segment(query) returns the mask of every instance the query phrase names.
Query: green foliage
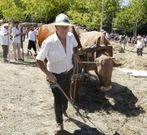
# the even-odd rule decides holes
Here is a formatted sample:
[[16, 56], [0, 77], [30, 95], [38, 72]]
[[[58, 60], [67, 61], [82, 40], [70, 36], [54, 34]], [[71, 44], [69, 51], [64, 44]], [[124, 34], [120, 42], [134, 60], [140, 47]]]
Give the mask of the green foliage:
[[119, 1], [117, 0], [105, 0], [105, 11], [104, 9], [105, 12], [105, 16], [107, 17], [105, 17], [107, 21], [112, 21], [115, 16], [117, 11], [120, 9], [119, 5]]
[[131, 31], [129, 30], [132, 28], [132, 24], [131, 21], [132, 23], [131, 19], [132, 13], [130, 9], [126, 8], [127, 9], [123, 9], [119, 12], [118, 12], [116, 16], [117, 16], [114, 20], [114, 27], [118, 29], [119, 30], [123, 30], [125, 32]]
[[65, 11], [69, 8], [66, 7], [69, 7], [69, 1], [67, 0], [6, 0], [4, 1], [0, 1], [0, 8], [2, 12], [2, 14], [6, 20], [24, 21], [37, 22], [43, 22], [45, 23], [53, 21], [53, 20], [58, 13], [63, 12], [67, 12]]
[[0, 11], [0, 18], [1, 20], [3, 18], [3, 14], [1, 9]]
[[99, 27], [100, 21], [100, 5], [101, 5], [100, 1], [96, 0], [74, 0], [71, 4], [70, 8], [67, 13], [73, 21], [73, 23], [77, 24], [84, 27], [89, 30], [93, 30], [96, 29], [96, 31]]
[[[56, 15], [60, 13], [66, 13], [70, 18], [73, 23], [84, 27], [88, 30], [99, 30], [100, 26], [101, 17], [102, 11], [101, 13], [102, 5], [102, 0], [0, 0], [0, 19], [3, 19], [13, 21], [20, 21], [39, 22], [46, 23], [53, 22], [55, 18]], [[123, 30], [126, 32], [130, 32], [134, 28], [134, 24], [137, 22], [138, 24], [142, 24], [147, 22], [147, 0], [130, 0], [130, 5], [123, 7], [119, 4], [125, 0], [104, 0], [104, 11], [103, 24], [103, 28], [110, 31], [113, 27], [117, 28], [117, 30]]]
[[104, 27], [108, 29], [109, 32], [112, 28], [112, 23], [114, 18], [116, 17], [116, 13], [118, 12], [120, 8], [119, 4], [119, 0], [105, 0], [104, 9]]

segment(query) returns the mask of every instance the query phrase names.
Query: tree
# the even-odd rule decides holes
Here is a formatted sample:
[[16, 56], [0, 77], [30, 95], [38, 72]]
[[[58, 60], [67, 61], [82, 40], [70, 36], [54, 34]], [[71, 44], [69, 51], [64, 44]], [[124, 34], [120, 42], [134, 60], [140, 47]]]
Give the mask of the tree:
[[8, 20], [22, 21], [39, 22], [43, 22], [45, 23], [53, 21], [54, 17], [60, 12], [65, 12], [69, 9], [66, 7], [69, 7], [69, 1], [67, 0], [32, 0], [4, 0], [6, 1], [1, 1], [0, 4], [1, 9], [3, 17]]
[[93, 29], [97, 30], [99, 28], [100, 24], [100, 10], [101, 2], [97, 0], [74, 0], [71, 4], [69, 9], [67, 13], [73, 21], [74, 23], [84, 27], [88, 29], [89, 30], [93, 30]]
[[113, 26], [116, 28], [117, 28], [118, 31], [122, 31], [122, 32], [126, 33], [130, 31], [131, 31], [132, 27], [132, 23], [131, 19], [132, 13], [131, 9], [127, 8], [123, 8], [120, 12], [117, 13], [116, 17], [113, 22]]
[[[1, 19], [16, 21], [40, 22], [44, 23], [48, 23], [53, 22], [57, 14], [62, 13], [66, 13], [70, 18], [73, 23], [84, 27], [88, 30], [99, 30], [100, 28], [101, 12], [102, 0], [0, 0], [0, 15]], [[122, 30], [127, 33], [134, 30], [134, 28], [142, 27], [141, 26], [141, 25], [146, 23], [147, 21], [147, 0], [130, 0], [129, 4], [125, 6], [121, 6], [124, 5], [121, 3], [125, 0], [104, 0], [104, 12], [103, 25], [103, 29], [111, 33], [112, 27], [115, 27], [117, 30], [122, 31]]]
[[137, 28], [141, 26], [141, 24], [146, 23], [147, 21], [147, 15], [146, 17], [147, 10], [146, 12], [147, 6], [147, 0], [131, 0], [130, 3], [131, 4], [127, 7], [124, 7], [121, 9], [120, 10], [117, 14], [116, 19], [115, 17], [114, 23], [113, 21], [115, 27], [120, 30], [124, 30], [126, 32], [134, 31], [134, 35], [137, 35]]
[[104, 27], [107, 31], [111, 32], [112, 30], [112, 26], [113, 22], [112, 24], [114, 18], [116, 17], [116, 13], [118, 12], [120, 8], [120, 3], [119, 5], [120, 1], [121, 0], [105, 0], [104, 9], [104, 20], [105, 24], [104, 22]]

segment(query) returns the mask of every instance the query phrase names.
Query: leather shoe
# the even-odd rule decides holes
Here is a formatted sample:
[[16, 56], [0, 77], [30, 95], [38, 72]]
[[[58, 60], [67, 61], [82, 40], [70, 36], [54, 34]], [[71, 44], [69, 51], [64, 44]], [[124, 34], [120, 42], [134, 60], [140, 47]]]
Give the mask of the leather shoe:
[[68, 115], [66, 111], [63, 113], [65, 117], [68, 117]]
[[57, 123], [57, 125], [55, 131], [55, 135], [62, 135], [63, 131], [63, 123]]

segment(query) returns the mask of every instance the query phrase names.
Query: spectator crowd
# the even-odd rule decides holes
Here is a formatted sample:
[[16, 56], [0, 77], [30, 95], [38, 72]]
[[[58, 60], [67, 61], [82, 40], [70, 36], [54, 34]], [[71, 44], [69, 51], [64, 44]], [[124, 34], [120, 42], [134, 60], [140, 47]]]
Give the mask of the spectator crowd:
[[0, 27], [0, 45], [2, 48], [2, 60], [5, 64], [6, 63], [10, 62], [10, 58], [9, 55], [8, 57], [10, 50], [11, 45], [13, 49], [13, 58], [11, 58], [11, 60], [13, 60], [17, 62], [19, 61], [23, 61], [24, 60], [24, 56], [23, 43], [24, 42], [26, 38], [28, 38], [27, 55], [31, 54], [32, 55], [31, 49], [33, 48], [35, 57], [37, 55], [36, 42], [38, 31], [38, 27], [36, 26], [26, 26], [19, 24], [21, 23], [16, 22], [11, 24], [7, 23], [3, 23]]
[[136, 52], [138, 56], [142, 56], [144, 47], [146, 47], [147, 45], [147, 35], [140, 36], [142, 35], [134, 36], [130, 36], [130, 37], [125, 35], [124, 33], [122, 34], [106, 33], [106, 38], [111, 41], [119, 41], [121, 48], [121, 52], [124, 52], [125, 50], [126, 45], [129, 46], [129, 45], [135, 48], [136, 46]]

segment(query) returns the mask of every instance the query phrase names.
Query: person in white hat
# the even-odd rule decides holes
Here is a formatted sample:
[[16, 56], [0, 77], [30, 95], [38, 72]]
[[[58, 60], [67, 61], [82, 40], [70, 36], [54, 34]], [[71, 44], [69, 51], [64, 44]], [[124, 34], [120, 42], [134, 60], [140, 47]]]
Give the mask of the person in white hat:
[[0, 43], [2, 47], [3, 53], [3, 62], [8, 62], [7, 55], [8, 57], [9, 45], [9, 30], [8, 32], [9, 24], [8, 23], [4, 23], [2, 26], [1, 30], [0, 31]]
[[[61, 115], [67, 116], [66, 110], [67, 110], [68, 105], [68, 101], [62, 93], [57, 87], [54, 87], [53, 83], [57, 83], [61, 86], [65, 93], [69, 96], [70, 84], [73, 66], [73, 60], [74, 58], [74, 62], [78, 61], [79, 59], [76, 53], [78, 43], [77, 42], [74, 36], [70, 31], [69, 33], [69, 27], [72, 26], [67, 15], [63, 14], [59, 14], [56, 18], [54, 23], [52, 24], [55, 25], [56, 31], [55, 33], [45, 39], [42, 44], [40, 51], [38, 53], [37, 58], [36, 56], [37, 63], [41, 70], [46, 74], [47, 78], [47, 79], [50, 83], [50, 87], [51, 87], [54, 98], [54, 102], [55, 116], [57, 124], [55, 132], [55, 134], [61, 134], [63, 130], [63, 116]], [[45, 57], [48, 61], [46, 66], [44, 63]]]

